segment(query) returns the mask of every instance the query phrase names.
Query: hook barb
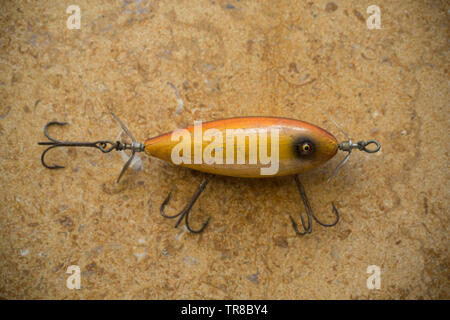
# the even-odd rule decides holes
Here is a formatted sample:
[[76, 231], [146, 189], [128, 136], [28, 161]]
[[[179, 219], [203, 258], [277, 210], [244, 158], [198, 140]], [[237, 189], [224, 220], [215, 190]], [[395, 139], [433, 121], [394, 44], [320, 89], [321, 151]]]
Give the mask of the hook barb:
[[171, 219], [179, 217], [175, 225], [176, 229], [184, 218], [186, 227], [190, 233], [201, 233], [208, 224], [210, 220], [209, 216], [199, 229], [195, 230], [190, 227], [189, 222], [189, 214], [193, 206], [197, 200], [200, 195], [214, 176], [209, 175], [199, 184], [196, 190], [191, 198], [186, 205], [181, 211], [174, 215], [167, 215], [165, 212], [165, 208], [169, 202], [172, 194], [171, 191], [161, 205], [160, 210], [161, 215], [166, 218]]
[[335, 221], [329, 224], [321, 222], [315, 215], [311, 207], [307, 196], [303, 186], [300, 181], [298, 175], [295, 175], [294, 179], [296, 183], [298, 190], [305, 208], [306, 213], [307, 217], [307, 225], [301, 213], [300, 218], [304, 231], [300, 231], [297, 224], [294, 219], [291, 215], [289, 216], [293, 226], [294, 230], [297, 234], [302, 236], [312, 232], [312, 219], [316, 221], [320, 225], [324, 227], [332, 227], [336, 225], [339, 221], [340, 217], [339, 212], [334, 203], [332, 201], [332, 209], [334, 214], [336, 218]]

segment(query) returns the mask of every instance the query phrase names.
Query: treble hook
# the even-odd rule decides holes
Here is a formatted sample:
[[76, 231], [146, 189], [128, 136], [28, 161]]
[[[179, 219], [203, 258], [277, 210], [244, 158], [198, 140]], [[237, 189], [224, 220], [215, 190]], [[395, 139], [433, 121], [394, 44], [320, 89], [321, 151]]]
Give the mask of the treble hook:
[[291, 215], [289, 216], [291, 220], [294, 229], [297, 234], [302, 236], [308, 233], [312, 232], [312, 218], [320, 225], [324, 227], [331, 227], [336, 225], [339, 221], [339, 211], [332, 201], [332, 206], [333, 212], [336, 216], [336, 220], [331, 224], [327, 224], [322, 222], [317, 218], [313, 212], [308, 199], [305, 191], [297, 175], [295, 175], [294, 179], [303, 202], [306, 211], [307, 217], [308, 225], [306, 225], [303, 217], [300, 213], [300, 217], [302, 224], [305, 231], [303, 232], [299, 231], [297, 224]]
[[198, 233], [202, 232], [209, 222], [211, 217], [208, 217], [207, 219], [198, 230], [194, 230], [190, 227], [189, 222], [189, 214], [193, 206], [200, 195], [214, 176], [209, 175], [200, 183], [193, 195], [183, 210], [176, 214], [170, 216], [166, 214], [164, 209], [170, 200], [172, 192], [170, 193], [163, 202], [160, 208], [160, 212], [163, 217], [171, 219], [179, 217], [179, 218], [174, 227], [177, 228], [181, 222], [184, 217], [185, 221], [185, 225], [189, 232], [194, 233]]
[[53, 125], [63, 126], [68, 124], [67, 122], [49, 121], [44, 128], [44, 135], [51, 141], [42, 142], [38, 142], [38, 145], [43, 145], [50, 146], [44, 150], [41, 156], [41, 162], [43, 166], [49, 169], [59, 169], [64, 168], [64, 166], [56, 165], [48, 165], [45, 160], [45, 154], [52, 149], [59, 147], [90, 147], [98, 149], [104, 153], [108, 153], [114, 150], [118, 151], [127, 150], [131, 150], [131, 156], [125, 164], [122, 169], [117, 180], [117, 183], [131, 163], [134, 157], [136, 152], [141, 152], [145, 150], [145, 145], [142, 143], [136, 142], [134, 138], [125, 126], [115, 114], [111, 112], [112, 116], [118, 121], [122, 129], [130, 138], [133, 142], [131, 144], [118, 141], [115, 142], [107, 140], [103, 140], [92, 142], [82, 142], [60, 141], [49, 136], [48, 132], [48, 128]]
[[[185, 225], [189, 232], [194, 233], [201, 233], [210, 221], [210, 216], [198, 230], [193, 230], [189, 224], [189, 214], [193, 206], [200, 195], [214, 176], [210, 175], [200, 183], [193, 195], [184, 208], [179, 213], [170, 216], [165, 213], [165, 208], [170, 200], [172, 193], [168, 195], [161, 205], [160, 212], [163, 217], [171, 219], [179, 217], [174, 227], [178, 227], [182, 220], [185, 219]], [[327, 224], [320, 221], [314, 214], [309, 203], [306, 193], [297, 175], [294, 178], [307, 213], [308, 225], [305, 224], [304, 218], [300, 214], [300, 218], [305, 232], [299, 231], [298, 227], [291, 215], [290, 218], [296, 233], [300, 235], [304, 235], [312, 232], [312, 219], [322, 226], [327, 227], [331, 227], [337, 224], [339, 220], [339, 213], [333, 202], [332, 204], [333, 212], [335, 213], [336, 219], [333, 223]]]

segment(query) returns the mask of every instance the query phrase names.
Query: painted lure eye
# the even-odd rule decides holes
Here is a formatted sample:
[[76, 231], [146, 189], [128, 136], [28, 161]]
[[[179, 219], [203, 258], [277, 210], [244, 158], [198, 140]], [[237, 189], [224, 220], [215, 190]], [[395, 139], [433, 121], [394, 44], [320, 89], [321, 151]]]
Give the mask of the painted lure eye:
[[297, 144], [297, 153], [301, 156], [306, 156], [310, 154], [314, 151], [314, 145], [312, 142], [308, 141], [301, 141], [301, 142]]
[[306, 153], [309, 153], [311, 150], [311, 145], [308, 143], [304, 143], [302, 146], [302, 151]]

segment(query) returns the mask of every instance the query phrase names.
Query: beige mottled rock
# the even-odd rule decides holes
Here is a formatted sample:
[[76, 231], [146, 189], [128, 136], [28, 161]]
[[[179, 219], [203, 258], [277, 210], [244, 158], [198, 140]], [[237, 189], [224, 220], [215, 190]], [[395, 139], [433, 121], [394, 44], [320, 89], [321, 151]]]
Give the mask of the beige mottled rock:
[[[368, 30], [364, 20], [371, 1], [340, 1], [334, 6], [328, 1], [143, 1], [138, 8], [135, 1], [77, 1], [82, 13], [80, 30], [66, 29], [66, 2], [7, 2], [0, 12], [0, 224], [0, 297], [5, 298], [50, 298], [237, 299], [375, 298], [412, 299], [450, 298], [448, 219], [449, 180], [448, 159], [449, 106], [448, 5], [445, 1], [376, 1], [381, 9], [381, 30]], [[92, 140], [117, 138], [120, 128], [107, 111], [111, 107], [139, 140], [202, 120], [251, 115], [288, 116], [317, 124], [344, 140], [331, 118], [355, 139], [376, 139], [382, 143], [382, 151], [373, 155], [356, 152], [334, 180], [325, 181], [344, 154], [301, 178], [313, 207], [323, 219], [331, 219], [331, 200], [341, 209], [342, 219], [334, 229], [313, 225], [313, 233], [303, 238], [295, 236], [288, 216], [303, 211], [292, 177], [261, 181], [226, 178], [212, 180], [193, 210], [191, 221], [196, 228], [209, 215], [212, 222], [200, 237], [173, 228], [175, 222], [160, 217], [159, 206], [170, 190], [176, 191], [168, 212], [181, 209], [203, 176], [141, 155], [142, 171], [128, 171], [119, 185], [114, 183], [124, 161], [119, 153], [103, 154], [95, 150], [55, 150], [47, 159], [67, 166], [62, 170], [48, 171], [40, 165], [44, 124], [51, 119], [70, 122], [65, 128], [51, 128], [51, 134], [62, 139]], [[81, 291], [66, 288], [67, 267], [75, 264], [81, 268]], [[366, 286], [368, 265], [381, 267], [381, 289], [370, 291]]]

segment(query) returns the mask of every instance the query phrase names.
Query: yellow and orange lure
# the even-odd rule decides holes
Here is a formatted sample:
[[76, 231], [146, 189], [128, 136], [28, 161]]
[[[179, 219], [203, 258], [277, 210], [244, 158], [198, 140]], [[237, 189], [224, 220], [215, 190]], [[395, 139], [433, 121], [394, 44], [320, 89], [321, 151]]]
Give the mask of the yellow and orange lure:
[[[329, 160], [337, 153], [338, 145], [336, 138], [325, 130], [311, 124], [297, 120], [275, 117], [240, 117], [206, 122], [201, 125], [204, 132], [210, 129], [218, 130], [223, 140], [218, 143], [223, 155], [222, 164], [210, 164], [203, 162], [195, 165], [193, 160], [195, 147], [194, 125], [184, 129], [191, 134], [191, 159], [190, 164], [182, 163], [178, 165], [192, 169], [212, 174], [239, 177], [255, 178], [292, 175], [307, 171]], [[258, 132], [261, 128], [269, 132], [277, 128], [278, 133], [278, 154], [279, 168], [275, 174], [261, 175], [261, 168], [268, 166], [261, 163], [257, 148], [250, 148], [249, 132]], [[180, 141], [173, 139], [174, 131], [147, 140], [145, 144], [145, 153], [171, 163], [172, 151]], [[239, 129], [235, 135], [235, 143], [232, 144], [234, 157], [233, 163], [226, 163], [225, 155], [230, 151], [226, 149], [231, 145], [226, 143], [227, 130]], [[245, 163], [237, 163], [237, 150], [245, 150]], [[201, 146], [201, 153], [204, 153], [210, 142], [203, 140]], [[249, 160], [254, 152], [257, 164], [250, 164]], [[268, 148], [272, 150], [272, 142], [269, 136]]]
[[[136, 152], [144, 151], [149, 155], [171, 163], [210, 174], [237, 177], [258, 178], [295, 175], [295, 180], [306, 210], [308, 224], [300, 214], [304, 231], [300, 232], [292, 217], [291, 218], [296, 233], [302, 235], [312, 232], [312, 219], [323, 226], [333, 226], [339, 221], [339, 214], [333, 203], [333, 210], [336, 216], [335, 222], [328, 224], [320, 222], [313, 213], [297, 174], [310, 170], [326, 162], [336, 155], [338, 150], [347, 151], [348, 155], [340, 164], [333, 174], [347, 161], [353, 148], [372, 153], [380, 150], [380, 144], [374, 140], [353, 143], [350, 139], [339, 144], [333, 135], [322, 128], [299, 120], [277, 117], [241, 117], [217, 120], [201, 123], [201, 132], [197, 131], [199, 126], [195, 125], [147, 139], [144, 144], [137, 142], [122, 122], [112, 113], [132, 142], [126, 143], [103, 140], [92, 142], [77, 142], [59, 141], [50, 137], [46, 129], [51, 125], [63, 125], [67, 123], [54, 121], [47, 123], [44, 129], [44, 134], [51, 141], [37, 143], [50, 146], [42, 153], [41, 162], [46, 168], [53, 169], [64, 168], [57, 165], [48, 166], [45, 161], [45, 154], [51, 149], [58, 147], [94, 147], [105, 153], [115, 150], [131, 150], [131, 155], [119, 175], [118, 182], [130, 164]], [[176, 215], [170, 216], [165, 214], [164, 209], [170, 198], [170, 193], [161, 206], [161, 214], [169, 219], [179, 217], [176, 227], [184, 217], [187, 229], [192, 232], [201, 232], [209, 221], [209, 218], [199, 230], [194, 230], [189, 226], [188, 217], [191, 208], [212, 177], [209, 177], [202, 182], [185, 208]], [[269, 165], [276, 168], [267, 174], [264, 170], [269, 171]], [[377, 145], [373, 150], [366, 147], [371, 144]], [[215, 161], [206, 160], [202, 157], [208, 156]], [[206, 137], [201, 134], [212, 133]]]

